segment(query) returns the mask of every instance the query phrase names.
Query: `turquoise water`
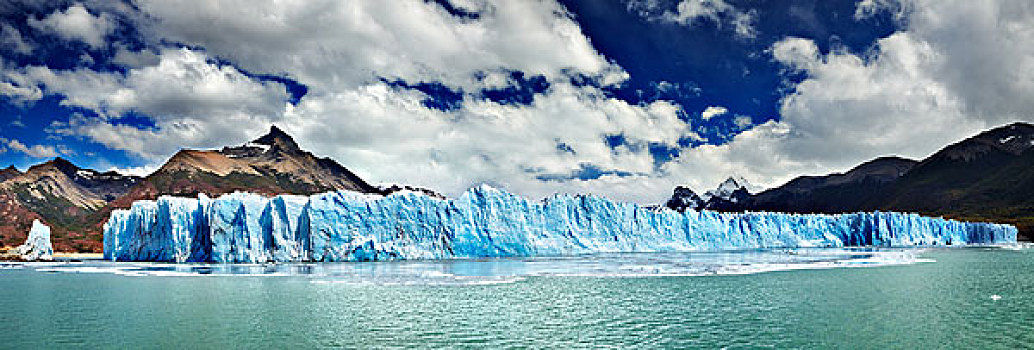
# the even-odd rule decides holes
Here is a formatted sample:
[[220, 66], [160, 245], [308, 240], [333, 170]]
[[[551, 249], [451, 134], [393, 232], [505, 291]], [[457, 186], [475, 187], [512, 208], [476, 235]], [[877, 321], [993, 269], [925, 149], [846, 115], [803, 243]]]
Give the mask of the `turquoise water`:
[[838, 250], [791, 250], [705, 254], [621, 255], [550, 259], [309, 265], [239, 266], [202, 265], [184, 266], [92, 262], [52, 266], [7, 264], [0, 274], [0, 348], [193, 348], [376, 347], [667, 348], [701, 347], [708, 348], [1020, 348], [1034, 346], [1034, 249], [967, 248], [957, 249], [868, 251]]

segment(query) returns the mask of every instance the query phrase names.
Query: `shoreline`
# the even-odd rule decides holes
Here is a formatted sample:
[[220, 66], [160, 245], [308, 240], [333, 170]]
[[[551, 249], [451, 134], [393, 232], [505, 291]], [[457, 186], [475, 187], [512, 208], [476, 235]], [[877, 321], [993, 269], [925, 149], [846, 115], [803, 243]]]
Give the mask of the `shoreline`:
[[103, 259], [103, 253], [92, 253], [70, 252], [54, 252], [53, 256], [55, 260], [60, 259]]
[[[61, 260], [98, 260], [103, 259], [103, 253], [99, 253], [62, 251], [55, 251], [52, 256], [54, 261]], [[4, 247], [0, 247], [0, 261], [24, 261], [21, 257], [14, 253], [16, 247], [2, 246]]]

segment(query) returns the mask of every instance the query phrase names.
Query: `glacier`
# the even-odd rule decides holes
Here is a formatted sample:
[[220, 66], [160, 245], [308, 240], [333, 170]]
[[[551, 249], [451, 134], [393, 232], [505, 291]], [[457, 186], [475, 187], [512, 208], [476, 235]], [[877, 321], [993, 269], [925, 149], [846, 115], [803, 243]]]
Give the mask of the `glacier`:
[[610, 200], [599, 196], [558, 194], [537, 202], [484, 184], [451, 200], [404, 191], [385, 196], [343, 191], [304, 196], [284, 195], [269, 198], [256, 194], [237, 192], [212, 199], [202, 194], [195, 198], [163, 196], [153, 201], [135, 201], [129, 209], [114, 210], [104, 227], [104, 259], [117, 261], [196, 262], [235, 263], [372, 261], [390, 260], [554, 256], [626, 252], [679, 252], [808, 247], [888, 246], [927, 246], [1015, 243], [1017, 230], [1014, 226], [990, 223], [973, 223], [894, 212], [865, 212], [845, 214], [792, 214], [769, 212], [726, 213], [689, 210], [682, 212]]
[[53, 249], [51, 239], [51, 231], [49, 227], [38, 220], [34, 220], [25, 243], [19, 246], [15, 249], [15, 253], [25, 261], [53, 260]]

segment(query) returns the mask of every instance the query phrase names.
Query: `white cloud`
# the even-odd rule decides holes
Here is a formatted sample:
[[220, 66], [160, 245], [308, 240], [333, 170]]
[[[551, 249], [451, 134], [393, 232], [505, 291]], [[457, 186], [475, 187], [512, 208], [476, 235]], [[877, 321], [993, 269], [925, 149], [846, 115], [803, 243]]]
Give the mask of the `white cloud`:
[[822, 64], [818, 46], [811, 40], [793, 37], [789, 37], [775, 43], [772, 47], [770, 51], [773, 57], [779, 62], [790, 68], [797, 70], [807, 70], [818, 64]]
[[722, 115], [727, 113], [728, 109], [724, 107], [720, 106], [708, 106], [701, 114], [701, 118], [704, 120], [709, 120], [714, 117]]
[[[536, 95], [534, 103], [528, 106], [507, 105], [468, 97], [460, 111], [444, 112], [427, 108], [421, 102], [424, 95], [411, 91], [393, 89], [384, 84], [373, 84], [351, 91], [305, 99], [295, 108], [291, 108], [286, 118], [288, 131], [296, 135], [303, 146], [321, 154], [331, 155], [372, 181], [408, 183], [434, 188], [453, 195], [481, 182], [495, 183], [529, 196], [544, 196], [554, 192], [586, 192], [604, 193], [621, 199], [643, 199], [646, 193], [638, 185], [645, 176], [627, 177], [611, 176], [592, 181], [543, 182], [535, 177], [542, 175], [565, 175], [578, 171], [582, 164], [591, 164], [601, 169], [648, 175], [653, 173], [653, 160], [646, 147], [635, 147], [650, 142], [676, 147], [679, 138], [689, 133], [689, 126], [677, 117], [677, 107], [665, 101], [639, 107], [607, 96], [596, 88], [557, 83], [543, 94]], [[605, 136], [621, 134], [631, 145], [611, 149], [604, 142]], [[559, 143], [568, 146], [573, 152], [558, 151]]]
[[74, 4], [63, 11], [58, 10], [41, 19], [29, 18], [27, 23], [33, 28], [51, 33], [65, 40], [80, 40], [95, 49], [103, 48], [106, 44], [105, 37], [113, 32], [115, 25], [114, 20], [111, 15], [104, 13], [97, 15], [92, 14], [81, 4]]
[[[454, 195], [477, 183], [490, 182], [527, 195], [542, 196], [558, 191], [603, 193], [626, 199], [643, 199], [645, 182], [655, 170], [647, 143], [677, 147], [680, 137], [701, 138], [677, 117], [678, 107], [665, 101], [638, 106], [610, 97], [596, 87], [571, 85], [571, 75], [592, 76], [602, 85], [619, 84], [628, 75], [597, 52], [563, 8], [554, 2], [531, 3], [504, 1], [477, 2], [463, 8], [481, 9], [477, 20], [454, 17], [435, 3], [416, 1], [388, 4], [376, 1], [287, 3], [218, 3], [140, 2], [140, 7], [151, 15], [154, 35], [205, 48], [204, 52], [186, 49], [160, 51], [156, 60], [147, 51], [133, 52], [117, 47], [116, 61], [130, 69], [125, 74], [82, 70], [58, 71], [38, 66], [9, 71], [3, 79], [26, 89], [45, 88], [48, 94], [62, 94], [64, 104], [84, 107], [99, 113], [103, 118], [77, 117], [49, 128], [55, 134], [85, 138], [159, 162], [181, 147], [212, 147], [241, 142], [264, 132], [273, 121], [287, 129], [309, 150], [335, 158], [372, 182], [400, 182], [428, 186]], [[544, 76], [551, 85], [527, 106], [500, 104], [466, 93], [460, 110], [444, 112], [424, 106], [425, 94], [380, 82], [380, 78], [435, 82], [468, 91], [514, 84], [508, 71]], [[209, 63], [211, 56], [222, 57], [251, 71], [280, 73], [306, 84], [310, 90], [297, 106], [287, 105], [283, 85], [254, 81], [231, 67]], [[587, 165], [609, 172], [640, 175], [627, 176], [605, 175], [597, 179], [544, 182], [535, 177], [572, 175]], [[131, 111], [147, 115], [156, 126], [140, 127], [122, 123], [119, 118]], [[612, 149], [606, 145], [605, 137], [622, 134], [627, 144]], [[666, 193], [669, 183], [649, 187]], [[559, 151], [562, 144], [574, 152]]]
[[753, 122], [752, 118], [750, 116], [740, 115], [736, 115], [733, 120], [734, 125], [741, 129], [749, 127]]
[[[3, 93], [24, 99], [39, 98], [40, 94], [30, 94], [45, 87], [48, 93], [63, 95], [62, 104], [87, 108], [99, 114], [101, 118], [74, 117], [67, 123], [59, 123], [51, 128], [52, 132], [72, 136], [81, 136], [117, 150], [124, 150], [153, 160], [166, 157], [181, 147], [211, 147], [229, 141], [242, 141], [255, 134], [267, 129], [268, 125], [282, 116], [288, 96], [284, 86], [280, 83], [259, 81], [246, 76], [235, 68], [211, 63], [204, 53], [188, 49], [167, 49], [161, 52], [158, 64], [128, 70], [125, 74], [114, 72], [98, 72], [87, 69], [55, 70], [40, 66], [31, 66], [5, 72], [5, 80], [18, 83], [19, 89]], [[119, 120], [130, 112], [146, 115], [155, 123], [154, 129], [123, 125]]]
[[[571, 17], [555, 2], [530, 3], [503, 1], [478, 2], [467, 8], [482, 9], [477, 20], [454, 17], [434, 3], [415, 1], [387, 4], [376, 1], [242, 4], [208, 2], [193, 6], [164, 1], [139, 4], [155, 21], [154, 34], [195, 45], [255, 72], [280, 72], [309, 86], [309, 92], [297, 106], [286, 105], [283, 86], [249, 80], [231, 67], [217, 67], [207, 62], [205, 53], [188, 50], [162, 50], [158, 64], [137, 63], [147, 55], [119, 49], [120, 62], [131, 68], [125, 75], [83, 70], [55, 71], [41, 67], [28, 67], [6, 77], [27, 87], [42, 87], [66, 97], [63, 103], [93, 109], [106, 118], [77, 117], [50, 129], [57, 134], [80, 136], [153, 159], [162, 159], [180, 146], [215, 146], [235, 143], [262, 133], [272, 121], [284, 126], [306, 147], [337, 159], [374, 182], [391, 181], [424, 185], [456, 194], [479, 182], [492, 182], [522, 193], [542, 196], [557, 191], [624, 192], [623, 198], [642, 198], [643, 187], [631, 178], [607, 175], [593, 181], [541, 182], [536, 176], [573, 174], [587, 164], [603, 170], [647, 176], [655, 170], [647, 143], [676, 147], [680, 137], [698, 138], [677, 115], [678, 107], [667, 102], [636, 106], [607, 96], [599, 88], [569, 84], [571, 74], [594, 77], [603, 85], [621, 83], [628, 75], [594, 50]], [[508, 70], [543, 76], [552, 84], [528, 106], [504, 105], [467, 94], [460, 110], [445, 112], [425, 107], [423, 93], [386, 85], [380, 78], [435, 82], [466, 90], [513, 85]], [[118, 117], [131, 110], [151, 117], [157, 127], [143, 128], [120, 123]], [[614, 150], [607, 146], [605, 136], [622, 135], [628, 143]], [[575, 152], [557, 151], [561, 143]], [[196, 21], [204, 19], [213, 25], [199, 26]]]
[[777, 61], [808, 77], [780, 102], [780, 121], [758, 125], [721, 146], [704, 146], [685, 151], [678, 160], [664, 167], [673, 177], [686, 177], [691, 185], [706, 188], [728, 174], [743, 174], [752, 182], [770, 186], [778, 185], [799, 174], [821, 174], [845, 170], [863, 161], [886, 154], [922, 158], [949, 144], [988, 128], [1019, 120], [1034, 121], [1029, 111], [1034, 109], [1034, 47], [1018, 43], [1034, 42], [1034, 5], [1016, 2], [915, 1], [889, 7], [882, 6], [860, 11], [893, 10], [908, 23], [904, 29], [878, 41], [872, 51], [858, 55], [834, 48], [833, 52], [822, 54], [811, 40], [789, 37], [773, 45], [770, 52]]
[[[153, 44], [166, 39], [205, 50], [176, 49], [134, 52], [116, 46], [118, 62], [129, 69], [124, 73], [96, 72], [84, 69], [57, 71], [42, 67], [6, 69], [0, 82], [0, 93], [25, 101], [38, 100], [43, 93], [63, 95], [64, 103], [98, 111], [102, 118], [76, 117], [50, 128], [53, 133], [87, 138], [158, 162], [181, 146], [210, 147], [237, 143], [260, 134], [274, 121], [292, 133], [305, 148], [333, 157], [372, 182], [401, 182], [431, 187], [453, 195], [474, 184], [487, 181], [533, 197], [555, 192], [589, 192], [646, 203], [661, 202], [678, 183], [700, 190], [711, 188], [729, 175], [738, 174], [757, 184], [775, 186], [797, 175], [841, 171], [876, 156], [894, 154], [919, 158], [981, 129], [1014, 120], [1030, 120], [1034, 94], [1034, 29], [1030, 6], [1014, 3], [924, 2], [900, 7], [906, 28], [879, 41], [873, 51], [857, 55], [837, 49], [826, 54], [808, 39], [788, 38], [773, 45], [769, 53], [789, 70], [806, 77], [781, 101], [779, 121], [769, 121], [746, 130], [725, 144], [682, 149], [680, 157], [657, 168], [646, 146], [653, 143], [677, 149], [679, 138], [701, 139], [688, 124], [677, 118], [679, 107], [663, 101], [637, 106], [608, 96], [598, 88], [569, 84], [570, 75], [592, 75], [605, 84], [617, 84], [628, 78], [626, 73], [597, 52], [563, 8], [554, 2], [468, 1], [456, 5], [479, 13], [478, 19], [454, 17], [433, 2], [322, 1], [303, 2], [234, 2], [139, 1], [139, 6], [153, 22], [140, 23]], [[509, 70], [545, 76], [551, 88], [534, 96], [531, 105], [503, 105], [468, 94], [483, 87], [510, 85]], [[425, 107], [423, 93], [383, 84], [380, 78], [439, 83], [468, 92], [457, 110], [441, 111]], [[685, 4], [670, 18], [686, 25], [713, 15], [725, 22], [741, 11], [719, 0]], [[249, 78], [236, 68], [211, 63], [216, 56], [255, 73], [283, 74], [310, 87], [297, 106], [288, 105], [284, 85]], [[542, 181], [536, 177], [573, 174], [589, 165], [608, 174], [592, 180]], [[127, 126], [120, 118], [130, 111], [149, 116], [155, 127]], [[611, 150], [603, 139], [622, 134], [627, 143]], [[729, 112], [716, 105], [700, 114], [709, 118]], [[737, 115], [732, 123], [746, 129], [754, 120]], [[870, 11], [896, 11], [893, 7], [875, 6]]]
[[856, 6], [856, 10], [854, 16], [854, 20], [863, 20], [869, 18], [882, 11], [888, 11], [892, 13], [895, 20], [900, 21], [905, 20], [911, 10], [910, 6], [916, 4], [912, 2], [896, 0], [860, 0]]
[[0, 49], [26, 55], [31, 54], [35, 46], [23, 38], [20, 31], [7, 23], [0, 23]]
[[123, 175], [136, 176], [141, 177], [145, 177], [151, 174], [158, 169], [158, 165], [147, 165], [145, 166], [124, 168], [114, 167], [109, 168], [108, 171], [113, 171]]
[[482, 9], [477, 20], [455, 17], [433, 2], [418, 0], [385, 1], [373, 0], [342, 1], [324, 0], [296, 2], [234, 0], [224, 1], [147, 0], [137, 3], [144, 12], [159, 20], [147, 27], [154, 36], [201, 46], [216, 56], [229, 59], [248, 71], [284, 73], [320, 91], [351, 89], [377, 81], [381, 78], [404, 79], [409, 82], [437, 82], [469, 90], [486, 86], [476, 77], [504, 70], [517, 70], [529, 75], [542, 75], [551, 80], [564, 79], [569, 71], [594, 76], [608, 83], [618, 83], [624, 79], [626, 73], [597, 52], [565, 9], [554, 1], [488, 1], [470, 2], [467, 8]]
[[2, 138], [0, 138], [0, 144], [4, 145], [9, 149], [22, 153], [35, 158], [50, 158], [60, 155], [59, 151], [53, 146], [35, 145], [29, 146], [17, 140]]
[[744, 11], [722, 0], [683, 0], [678, 3], [674, 11], [662, 8], [664, 4], [655, 0], [631, 0], [627, 3], [629, 9], [636, 12], [645, 18], [684, 25], [691, 26], [702, 20], [709, 20], [716, 24], [720, 27], [724, 25], [730, 25], [738, 36], [742, 38], [753, 38], [757, 36], [757, 31], [754, 25], [758, 14], [755, 10]]
[[132, 69], [158, 65], [160, 63], [161, 57], [156, 53], [149, 50], [133, 51], [126, 48], [120, 45], [117, 49], [115, 55], [111, 60], [112, 63]]
[[23, 121], [21, 116], [16, 116], [12, 118], [12, 119], [9, 123], [9, 125], [14, 127], [21, 128], [25, 128], [26, 126]]

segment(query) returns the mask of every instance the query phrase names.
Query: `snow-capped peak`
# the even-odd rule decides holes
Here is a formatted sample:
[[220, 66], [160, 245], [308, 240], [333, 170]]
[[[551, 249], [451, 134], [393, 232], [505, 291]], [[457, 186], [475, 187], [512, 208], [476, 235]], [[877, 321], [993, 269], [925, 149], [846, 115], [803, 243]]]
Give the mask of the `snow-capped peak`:
[[750, 194], [752, 186], [746, 179], [740, 176], [732, 176], [723, 181], [716, 189], [705, 192], [702, 197], [705, 202], [710, 200], [713, 198], [720, 198], [726, 200], [731, 200], [734, 192], [740, 189], [744, 189]]

